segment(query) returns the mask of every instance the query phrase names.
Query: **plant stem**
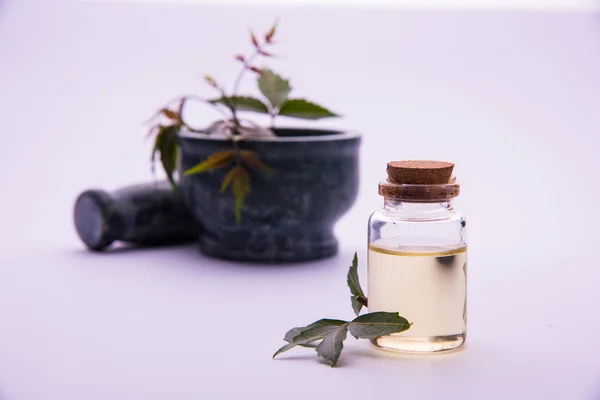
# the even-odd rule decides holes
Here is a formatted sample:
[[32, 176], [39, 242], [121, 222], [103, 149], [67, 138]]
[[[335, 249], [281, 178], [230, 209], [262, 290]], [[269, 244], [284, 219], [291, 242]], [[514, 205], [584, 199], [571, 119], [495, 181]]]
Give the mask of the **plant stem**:
[[[260, 48], [255, 50], [255, 52], [249, 56], [247, 60], [244, 61], [244, 64], [237, 76], [232, 90], [232, 98], [236, 96], [238, 91], [241, 80], [245, 72], [249, 69], [250, 63], [255, 57], [259, 54]], [[234, 121], [238, 121], [237, 116], [236, 108], [237, 104], [231, 108], [232, 114]]]
[[368, 299], [365, 297], [359, 295], [358, 297], [357, 295], [357, 301], [361, 304], [366, 307], [368, 307]]
[[236, 114], [236, 112], [235, 105], [231, 103], [228, 97], [225, 92], [221, 87], [217, 87], [221, 95], [232, 114], [232, 118], [237, 124], [238, 120]]
[[232, 96], [236, 96], [239, 88], [240, 83], [241, 85], [241, 80], [245, 72], [249, 69], [251, 61], [259, 55], [261, 50], [261, 47], [260, 47], [254, 51], [244, 62], [243, 68], [241, 69], [236, 78], [232, 91]]
[[[255, 50], [248, 58], [243, 61], [243, 67], [238, 74], [234, 83], [232, 91], [232, 97], [237, 95], [242, 78], [245, 72], [250, 69], [252, 61], [259, 55], [260, 55], [263, 50], [263, 45], [258, 45]], [[264, 43], [267, 44], [269, 43]]]
[[232, 140], [233, 144], [233, 150], [236, 161], [236, 165], [239, 166], [241, 165], [241, 159], [239, 149], [238, 141], [236, 140]]
[[[201, 129], [197, 129], [193, 128], [183, 120], [183, 112], [184, 108], [187, 103], [187, 100], [191, 99], [203, 102], [206, 102], [206, 99], [200, 97], [195, 95], [188, 95], [186, 96], [182, 96], [178, 99], [180, 100], [179, 111], [178, 109], [181, 125], [183, 126], [191, 132], [197, 133], [201, 133], [204, 131]], [[214, 108], [225, 117], [227, 116], [223, 112], [216, 107]]]

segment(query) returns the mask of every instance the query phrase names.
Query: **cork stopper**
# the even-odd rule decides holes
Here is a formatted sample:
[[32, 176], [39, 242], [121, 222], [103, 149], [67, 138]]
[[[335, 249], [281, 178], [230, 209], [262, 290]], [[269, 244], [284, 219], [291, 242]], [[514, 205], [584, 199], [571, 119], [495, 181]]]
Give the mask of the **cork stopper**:
[[387, 164], [387, 169], [388, 179], [379, 183], [379, 194], [386, 197], [408, 202], [433, 202], [446, 201], [457, 196], [460, 191], [460, 186], [452, 174], [454, 167], [453, 163], [443, 161], [421, 160], [404, 160], [402, 161], [392, 161]]
[[427, 185], [448, 183], [454, 167], [453, 163], [441, 161], [422, 161], [409, 160], [405, 161], [392, 161], [387, 164], [388, 179], [399, 184], [420, 184]]

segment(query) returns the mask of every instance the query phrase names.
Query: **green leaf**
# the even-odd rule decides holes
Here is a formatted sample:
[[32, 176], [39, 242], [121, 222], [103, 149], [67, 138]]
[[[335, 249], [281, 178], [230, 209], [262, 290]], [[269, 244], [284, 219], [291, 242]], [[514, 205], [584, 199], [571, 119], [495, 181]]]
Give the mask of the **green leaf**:
[[210, 170], [227, 166], [233, 158], [233, 151], [229, 150], [218, 152], [207, 157], [206, 159], [195, 166], [189, 169], [184, 172], [184, 176], [188, 176], [191, 175], [205, 172]]
[[296, 327], [291, 329], [285, 334], [284, 339], [285, 341], [290, 342], [296, 337], [300, 335], [301, 333], [310, 328], [304, 327]]
[[[292, 342], [294, 338], [298, 336], [304, 331], [310, 329], [310, 325], [306, 327], [296, 327], [289, 330], [285, 335], [284, 340], [287, 342]], [[305, 344], [300, 344], [300, 346], [307, 347], [316, 347], [316, 345], [312, 342]]]
[[225, 192], [235, 178], [238, 173], [238, 167], [235, 167], [230, 170], [225, 176], [222, 182], [221, 189], [220, 188], [221, 193], [225, 193]]
[[248, 96], [232, 96], [228, 97], [223, 97], [216, 99], [209, 100], [208, 102], [212, 104], [220, 104], [224, 105], [228, 107], [232, 107], [237, 110], [242, 111], [251, 111], [265, 114], [269, 114], [269, 110], [267, 106], [260, 100], [256, 98]]
[[332, 117], [337, 117], [340, 116], [321, 106], [303, 99], [289, 99], [282, 104], [278, 114], [291, 117], [314, 120]]
[[230, 186], [235, 202], [235, 216], [237, 225], [241, 222], [241, 209], [245, 198], [250, 190], [250, 177], [248, 173], [241, 165], [237, 165], [230, 170], [225, 176], [222, 182], [221, 189], [221, 193], [224, 193]]
[[335, 367], [343, 348], [343, 342], [346, 338], [349, 324], [347, 323], [340, 326], [335, 330], [324, 336], [323, 339], [316, 349], [318, 355], [322, 357], [327, 361], [331, 363], [331, 367]]
[[153, 163], [156, 156], [158, 153], [163, 168], [170, 182], [174, 189], [178, 189], [173, 176], [176, 166], [178, 150], [177, 139], [177, 135], [180, 129], [178, 125], [171, 125], [169, 126], [161, 126], [158, 128], [158, 132], [156, 136], [152, 156]]
[[348, 329], [356, 339], [371, 339], [390, 334], [404, 331], [410, 328], [411, 324], [397, 313], [381, 312], [375, 312], [359, 316], [350, 322], [332, 319], [321, 319], [307, 326], [293, 328], [286, 333], [284, 339], [288, 343], [274, 353], [273, 358], [282, 353], [297, 346], [315, 347], [314, 342], [320, 341], [316, 347], [317, 354], [329, 362], [331, 366], [335, 366], [343, 349], [343, 342], [346, 338]]
[[275, 175], [275, 170], [263, 162], [260, 158], [259, 154], [255, 152], [246, 150], [240, 151], [240, 156], [245, 164], [251, 168], [257, 171], [263, 171], [270, 175]]
[[273, 358], [282, 353], [294, 347], [299, 346], [306, 345], [315, 341], [322, 339], [327, 335], [335, 331], [340, 327], [349, 323], [346, 321], [331, 319], [321, 319], [311, 324], [306, 327], [296, 328], [298, 334], [287, 332], [286, 337], [291, 340], [289, 343], [279, 349], [273, 356]]
[[360, 315], [360, 312], [363, 306], [358, 300], [358, 297], [356, 296], [351, 296], [351, 305], [354, 312], [356, 316]]
[[287, 97], [291, 91], [291, 87], [288, 81], [272, 71], [268, 69], [263, 69], [260, 74], [258, 80], [258, 85], [261, 92], [269, 101], [274, 108], [278, 108], [286, 101]]
[[355, 338], [372, 339], [382, 336], [404, 331], [409, 329], [411, 325], [407, 320], [399, 315], [399, 313], [381, 312], [372, 312], [374, 313], [365, 314], [356, 318], [350, 322], [349, 328], [351, 333]]
[[239, 166], [235, 168], [238, 170], [235, 177], [232, 180], [231, 185], [231, 189], [234, 197], [235, 203], [235, 215], [236, 223], [240, 225], [241, 219], [241, 211], [243, 203], [246, 197], [250, 190], [250, 177], [247, 171], [243, 167]]
[[148, 136], [152, 136], [153, 134], [157, 132], [155, 139], [154, 145], [151, 154], [151, 165], [152, 171], [154, 174], [155, 168], [155, 163], [157, 154], [160, 155], [160, 151], [159, 150], [161, 145], [162, 135], [161, 135], [164, 128], [163, 126], [157, 126], [159, 127], [154, 127], [149, 131]]
[[[285, 335], [284, 340], [288, 342], [292, 342], [295, 337], [299, 336], [302, 332], [306, 331], [315, 327], [334, 324], [338, 324], [346, 322], [346, 321], [326, 319], [322, 319], [304, 327], [296, 327], [289, 330]], [[314, 339], [317, 340], [319, 339]]]
[[357, 268], [358, 266], [358, 262], [357, 253], [355, 253], [353, 259], [352, 264], [349, 269], [347, 276], [347, 283], [350, 289], [352, 295], [351, 298], [352, 307], [356, 315], [358, 316], [363, 306], [359, 300], [359, 297], [366, 298], [360, 284], [359, 279]]
[[284, 340], [288, 342], [292, 342], [295, 337], [299, 336], [302, 332], [307, 330], [311, 328], [308, 327], [297, 327], [290, 329], [285, 335]]

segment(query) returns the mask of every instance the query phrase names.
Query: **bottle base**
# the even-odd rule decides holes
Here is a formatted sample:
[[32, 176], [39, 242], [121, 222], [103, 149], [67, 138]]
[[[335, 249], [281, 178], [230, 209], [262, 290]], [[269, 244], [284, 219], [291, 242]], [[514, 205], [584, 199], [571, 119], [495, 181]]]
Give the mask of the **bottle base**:
[[436, 336], [420, 338], [407, 337], [399, 335], [390, 335], [384, 336], [371, 340], [372, 344], [378, 348], [389, 351], [402, 353], [421, 354], [427, 354], [454, 351], [459, 349], [464, 345], [466, 338], [466, 332], [458, 334], [441, 336]]

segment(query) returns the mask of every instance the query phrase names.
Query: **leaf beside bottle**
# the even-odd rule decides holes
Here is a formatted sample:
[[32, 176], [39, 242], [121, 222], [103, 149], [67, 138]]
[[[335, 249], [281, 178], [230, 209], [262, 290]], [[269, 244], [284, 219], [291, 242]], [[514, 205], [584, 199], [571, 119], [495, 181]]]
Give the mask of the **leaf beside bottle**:
[[353, 259], [352, 264], [349, 269], [347, 277], [347, 283], [349, 287], [351, 294], [351, 301], [352, 307], [356, 315], [358, 316], [363, 306], [367, 299], [361, 287], [358, 274], [358, 260], [357, 253], [355, 253]]
[[346, 321], [331, 319], [321, 319], [305, 327], [298, 327], [290, 330], [283, 339], [289, 342], [289, 343], [280, 348], [273, 356], [274, 357], [294, 347], [301, 345], [306, 345], [321, 339], [325, 336], [335, 331], [342, 326], [347, 325]]
[[399, 313], [377, 312], [372, 312], [374, 313], [365, 314], [358, 317], [353, 320], [350, 325], [350, 331], [353, 336], [358, 339], [373, 339], [394, 333], [399, 333], [409, 329], [411, 325], [405, 318], [400, 316]]
[[343, 342], [346, 338], [348, 329], [356, 339], [372, 339], [383, 336], [404, 331], [410, 328], [411, 324], [397, 313], [381, 312], [376, 312], [360, 316], [351, 321], [347, 321], [332, 319], [321, 319], [307, 326], [294, 328], [287, 332], [284, 338], [288, 343], [279, 349], [273, 356], [274, 357], [297, 346], [307, 346], [319, 340], [321, 341], [316, 347], [317, 354], [328, 362], [333, 368], [336, 364], [343, 349]]

